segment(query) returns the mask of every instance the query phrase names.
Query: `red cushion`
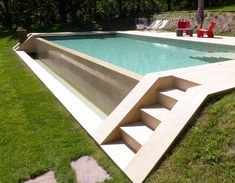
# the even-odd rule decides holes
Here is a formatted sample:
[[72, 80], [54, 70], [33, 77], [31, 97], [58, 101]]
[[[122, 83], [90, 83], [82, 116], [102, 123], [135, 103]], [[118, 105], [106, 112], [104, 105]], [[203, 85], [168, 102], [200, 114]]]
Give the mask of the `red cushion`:
[[186, 21], [187, 22], [183, 22], [179, 21], [178, 24], [178, 28], [190, 28], [190, 22]]

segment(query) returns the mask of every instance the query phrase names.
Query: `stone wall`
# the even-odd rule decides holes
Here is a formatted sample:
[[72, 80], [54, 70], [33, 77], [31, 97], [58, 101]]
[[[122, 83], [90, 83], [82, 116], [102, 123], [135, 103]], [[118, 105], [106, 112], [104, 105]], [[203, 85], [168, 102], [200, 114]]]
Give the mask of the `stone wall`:
[[[214, 31], [217, 33], [235, 34], [235, 12], [209, 12], [205, 11], [205, 19], [202, 27], [207, 29], [213, 20], [217, 22], [217, 24]], [[171, 12], [169, 13], [164, 13], [156, 14], [152, 17], [152, 21], [158, 19], [168, 19], [169, 21], [165, 29], [169, 31], [174, 31], [176, 27], [179, 20], [185, 20], [190, 21], [190, 24], [195, 30], [199, 28], [199, 26], [196, 21], [196, 12]]]

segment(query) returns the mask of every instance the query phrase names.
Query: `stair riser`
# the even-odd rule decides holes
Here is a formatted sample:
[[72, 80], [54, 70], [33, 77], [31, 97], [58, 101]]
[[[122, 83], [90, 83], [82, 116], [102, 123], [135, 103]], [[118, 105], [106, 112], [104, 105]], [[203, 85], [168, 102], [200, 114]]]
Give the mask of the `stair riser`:
[[179, 78], [174, 78], [173, 82], [175, 87], [184, 91], [185, 91], [189, 88], [196, 86], [198, 86], [198, 84], [193, 82], [189, 81]]
[[158, 95], [158, 103], [165, 107], [169, 109], [172, 109], [176, 103], [178, 101], [175, 99], [160, 93]]
[[142, 145], [140, 144], [134, 139], [125, 132], [126, 131], [121, 130], [121, 133], [123, 141], [136, 153], [141, 147]]
[[144, 122], [153, 130], [155, 130], [160, 123], [160, 120], [157, 119], [148, 114], [143, 111], [141, 111], [141, 116]]

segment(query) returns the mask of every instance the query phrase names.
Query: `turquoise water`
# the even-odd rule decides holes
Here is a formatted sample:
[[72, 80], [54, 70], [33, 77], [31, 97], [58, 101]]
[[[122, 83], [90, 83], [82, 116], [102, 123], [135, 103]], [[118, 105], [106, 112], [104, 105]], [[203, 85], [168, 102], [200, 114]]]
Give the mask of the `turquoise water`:
[[135, 72], [141, 74], [145, 74], [147, 73], [180, 68], [211, 63], [221, 61], [230, 60], [234, 55], [231, 56], [231, 54], [217, 50], [216, 52], [211, 51], [204, 51], [204, 47], [201, 51], [199, 46], [197, 46], [196, 49], [191, 46], [193, 48], [186, 48], [183, 43], [171, 44], [167, 44], [158, 42], [154, 42], [141, 40], [118, 36], [104, 36], [100, 37], [95, 36], [85, 37], [64, 38], [62, 39], [58, 38], [48, 39], [55, 43], [91, 56], [113, 64], [118, 66]]

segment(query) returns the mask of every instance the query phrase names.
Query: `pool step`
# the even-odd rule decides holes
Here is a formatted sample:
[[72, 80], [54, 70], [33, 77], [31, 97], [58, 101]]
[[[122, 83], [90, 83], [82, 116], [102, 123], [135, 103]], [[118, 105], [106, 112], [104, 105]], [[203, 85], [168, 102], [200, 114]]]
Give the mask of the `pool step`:
[[153, 133], [153, 130], [148, 127], [144, 122], [140, 121], [141, 122], [137, 122], [133, 123], [123, 126], [120, 127], [122, 136], [122, 138], [129, 147], [135, 152], [137, 152], [141, 147], [141, 146], [145, 144], [145, 143], [150, 137]]
[[[127, 156], [123, 158], [129, 159], [133, 153], [135, 154], [145, 143], [151, 136], [160, 123], [166, 119], [170, 112], [171, 108], [175, 105], [178, 100], [183, 97], [184, 93], [183, 91], [175, 88], [163, 89], [165, 90], [158, 91], [159, 96], [158, 97], [158, 102], [161, 104], [150, 105], [140, 108], [139, 110], [141, 118], [137, 122], [133, 122], [119, 127], [120, 132], [120, 136], [118, 141], [114, 141], [108, 144], [102, 145], [107, 153], [114, 157], [113, 160], [119, 162], [118, 157], [123, 156]], [[119, 147], [124, 150], [119, 153], [123, 153], [123, 155], [117, 156], [114, 149]], [[123, 163], [119, 163], [121, 167], [124, 167]]]
[[173, 98], [177, 100], [179, 100], [184, 96], [185, 92], [179, 89], [175, 88], [168, 88], [170, 89], [166, 89], [159, 92], [163, 95], [165, 95], [169, 97]]
[[123, 140], [118, 140], [110, 143], [101, 145], [102, 148], [121, 169], [124, 170], [125, 168], [130, 162], [134, 157], [135, 156], [135, 152], [130, 148], [128, 146]]
[[[187, 111], [182, 111], [185, 105], [185, 101], [190, 102], [193, 98], [196, 102], [194, 90], [189, 90], [187, 89], [198, 85], [198, 84], [179, 78], [172, 76], [161, 77], [156, 80], [150, 75], [146, 75], [144, 79], [127, 96], [108, 117], [106, 122], [100, 131], [99, 135], [101, 136], [99, 142], [105, 151], [128, 176], [133, 182], [142, 182], [154, 166], [160, 159], [170, 146], [180, 131], [182, 116], [187, 115]], [[119, 150], [119, 145], [122, 150]]]
[[184, 95], [185, 92], [179, 89], [175, 88], [170, 88], [168, 89], [163, 90], [159, 91], [158, 92], [158, 103], [168, 108], [168, 109], [172, 109], [174, 105], [175, 105], [177, 101], [181, 99]]
[[153, 105], [141, 108], [140, 110], [141, 112], [141, 116], [144, 122], [146, 122], [151, 129], [152, 127], [153, 131], [160, 123], [161, 122], [165, 120], [170, 111], [170, 110], [163, 106], [158, 104], [154, 105]]

